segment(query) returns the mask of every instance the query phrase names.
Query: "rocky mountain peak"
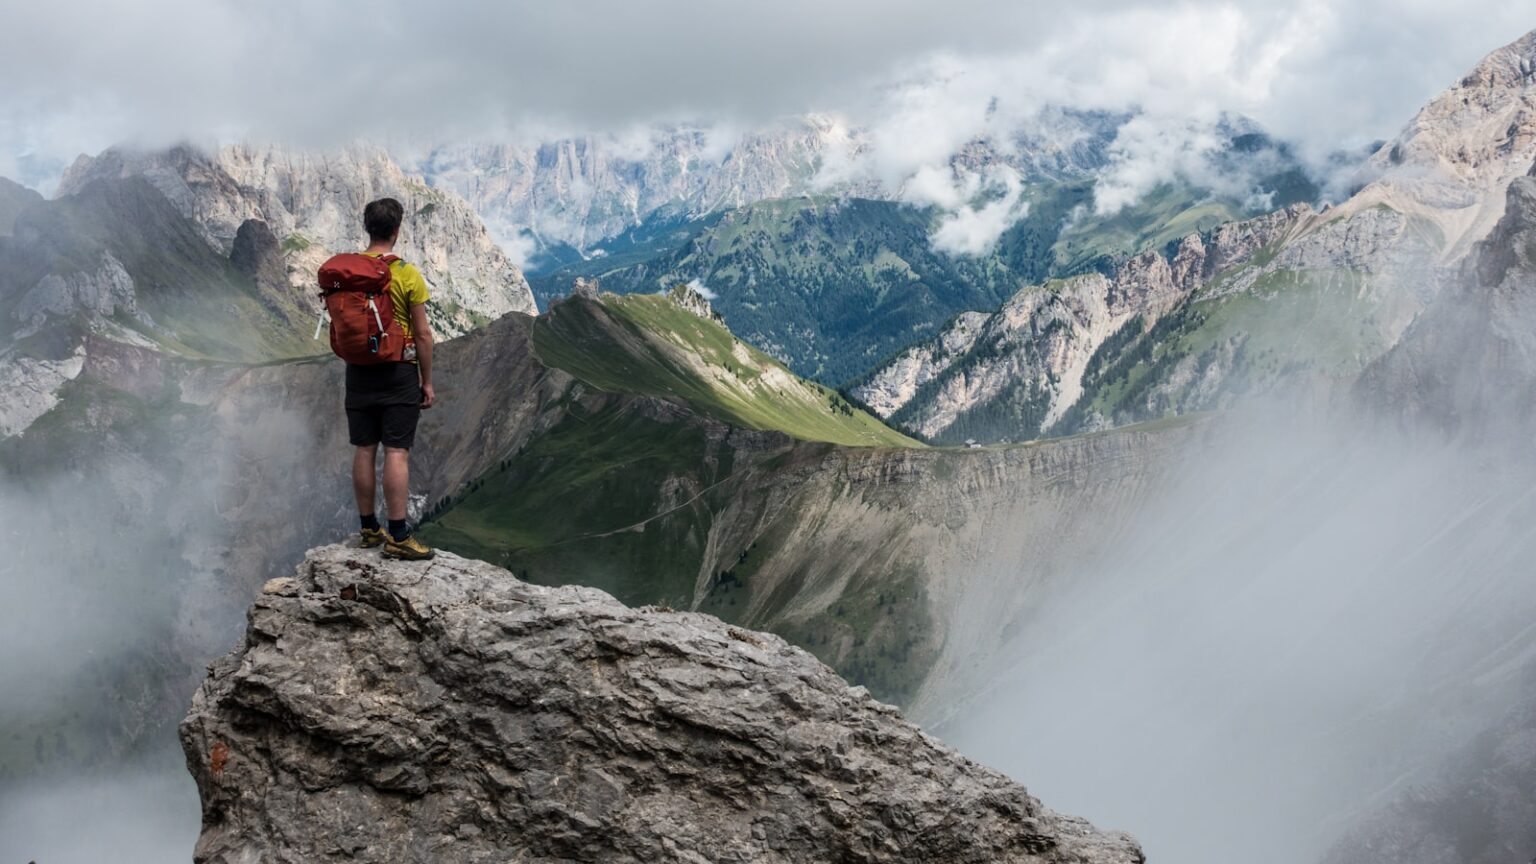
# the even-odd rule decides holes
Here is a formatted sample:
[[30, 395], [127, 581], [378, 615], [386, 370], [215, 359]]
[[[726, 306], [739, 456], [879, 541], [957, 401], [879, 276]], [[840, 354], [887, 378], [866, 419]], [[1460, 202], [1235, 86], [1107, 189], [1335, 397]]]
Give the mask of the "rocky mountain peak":
[[1498, 221], [1504, 201], [1502, 192], [1512, 178], [1523, 174], [1536, 154], [1536, 37], [1536, 30], [1489, 54], [1464, 77], [1426, 104], [1396, 139], [1384, 145], [1371, 159], [1370, 168], [1380, 176], [1343, 206], [1351, 213], [1384, 204], [1397, 210], [1429, 219], [1444, 233], [1444, 255], [1458, 259]]
[[237, 651], [212, 665], [180, 732], [203, 800], [204, 828], [195, 853], [198, 860], [314, 860], [339, 854], [356, 861], [453, 860], [891, 862], [1066, 862], [1128, 864], [1145, 860], [1133, 839], [1048, 810], [1016, 783], [957, 754], [780, 637], [734, 628], [710, 616], [661, 608], [629, 609], [595, 588], [532, 586], [493, 566], [444, 554], [431, 563], [393, 563], [353, 548], [330, 546], [311, 551], [294, 577], [269, 581], [251, 610], [246, 634]]
[[359, 249], [366, 241], [359, 219], [365, 202], [385, 195], [399, 198], [408, 214], [397, 254], [418, 266], [433, 287], [435, 325], [450, 337], [514, 310], [532, 314], [536, 309], [527, 282], [467, 203], [451, 192], [431, 188], [426, 182], [403, 171], [381, 147], [355, 146], [328, 153], [296, 151], [273, 146], [240, 143], [209, 151], [185, 145], [154, 152], [115, 147], [95, 157], [82, 156], [68, 169], [60, 185], [60, 195], [75, 194], [96, 179], [143, 176], [184, 216], [197, 224], [208, 244], [225, 256], [231, 254], [241, 228], [252, 220], [263, 222], [280, 243], [292, 291], [310, 294], [314, 271], [330, 253]]

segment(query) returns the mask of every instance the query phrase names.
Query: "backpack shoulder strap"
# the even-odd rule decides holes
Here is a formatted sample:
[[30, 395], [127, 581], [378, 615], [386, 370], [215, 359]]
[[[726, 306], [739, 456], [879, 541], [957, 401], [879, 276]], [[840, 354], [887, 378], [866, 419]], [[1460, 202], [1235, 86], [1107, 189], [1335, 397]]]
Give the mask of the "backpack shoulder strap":
[[404, 263], [400, 257], [392, 254], [388, 254], [380, 256], [379, 260], [383, 261], [387, 266], [391, 266], [397, 262]]

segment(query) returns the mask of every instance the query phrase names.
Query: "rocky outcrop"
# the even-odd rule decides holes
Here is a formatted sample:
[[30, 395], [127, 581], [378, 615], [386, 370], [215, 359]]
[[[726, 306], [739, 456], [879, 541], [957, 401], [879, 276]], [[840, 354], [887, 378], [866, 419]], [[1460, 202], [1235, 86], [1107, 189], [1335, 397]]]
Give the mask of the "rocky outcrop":
[[41, 325], [48, 316], [72, 317], [79, 316], [94, 319], [108, 318], [117, 315], [133, 318], [140, 317], [134, 281], [117, 257], [108, 250], [102, 252], [95, 267], [66, 274], [50, 272], [19, 298], [10, 315], [27, 332]]
[[59, 392], [63, 385], [79, 375], [84, 364], [84, 352], [82, 348], [63, 358], [55, 359], [16, 356], [8, 352], [0, 355], [0, 387], [7, 396], [0, 406], [0, 438], [24, 431], [37, 419], [53, 409], [59, 402]]
[[919, 388], [938, 377], [942, 372], [962, 359], [982, 335], [991, 315], [983, 312], [964, 312], [952, 319], [934, 339], [919, 343], [902, 352], [864, 382], [853, 388], [852, 393], [880, 417], [889, 417], [912, 400]]
[[709, 301], [692, 283], [680, 283], [672, 288], [668, 293], [668, 297], [679, 306], [692, 314], [705, 320], [712, 321], [723, 326], [725, 322], [722, 316], [714, 310]]
[[198, 862], [309, 861], [336, 855], [359, 861], [494, 861], [1058, 862], [1128, 864], [1145, 860], [1134, 841], [1048, 810], [1011, 780], [959, 756], [777, 636], [737, 629], [708, 616], [659, 608], [630, 609], [594, 589], [536, 587], [490, 565], [445, 555], [428, 564], [388, 563], [374, 554], [337, 546], [312, 550], [294, 578], [272, 579], [251, 611], [245, 639], [234, 653], [212, 665], [182, 727], [182, 743], [202, 797], [204, 827], [194, 856]]
[[433, 288], [435, 325], [446, 335], [456, 335], [510, 311], [535, 312], [532, 294], [522, 274], [491, 237], [474, 211], [459, 197], [405, 173], [382, 149], [357, 146], [331, 153], [312, 153], [239, 143], [208, 153], [187, 145], [152, 153], [113, 148], [95, 157], [82, 157], [64, 174], [59, 194], [70, 195], [96, 179], [143, 176], [199, 227], [208, 243], [223, 255], [232, 254], [241, 226], [252, 220], [261, 221], [282, 244], [289, 283], [295, 292], [310, 292], [314, 271], [330, 253], [357, 249], [365, 240], [360, 214], [366, 201], [388, 195], [402, 200], [407, 214], [398, 253], [419, 267]]

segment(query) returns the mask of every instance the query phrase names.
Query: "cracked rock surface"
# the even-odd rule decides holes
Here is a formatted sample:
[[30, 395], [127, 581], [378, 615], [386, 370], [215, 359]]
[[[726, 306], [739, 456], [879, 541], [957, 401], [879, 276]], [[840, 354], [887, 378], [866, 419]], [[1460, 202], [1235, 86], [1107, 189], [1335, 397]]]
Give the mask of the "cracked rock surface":
[[195, 852], [198, 862], [294, 862], [336, 857], [357, 861], [700, 862], [1142, 862], [1136, 841], [1048, 810], [1015, 782], [952, 751], [779, 637], [734, 628], [710, 616], [654, 608], [630, 609], [594, 588], [532, 586], [491, 565], [443, 554], [428, 564], [385, 561], [372, 551], [332, 545], [311, 551], [294, 577], [271, 580], [250, 611], [248, 632], [236, 651], [212, 665], [180, 733], [202, 799], [204, 827]]

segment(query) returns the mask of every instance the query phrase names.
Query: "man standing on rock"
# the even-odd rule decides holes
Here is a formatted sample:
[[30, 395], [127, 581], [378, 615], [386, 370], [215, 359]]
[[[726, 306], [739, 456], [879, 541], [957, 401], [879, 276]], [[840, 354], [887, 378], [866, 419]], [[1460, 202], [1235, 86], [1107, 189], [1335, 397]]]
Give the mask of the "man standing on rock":
[[[371, 242], [363, 253], [336, 255], [320, 269], [319, 280], [330, 316], [332, 348], [347, 361], [345, 404], [350, 442], [354, 447], [352, 471], [355, 498], [361, 525], [361, 545], [366, 549], [382, 545], [385, 557], [409, 560], [429, 560], [435, 553], [412, 536], [407, 526], [409, 456], [421, 411], [434, 405], [433, 370], [433, 334], [425, 312], [429, 296], [426, 282], [418, 268], [392, 255], [405, 213], [399, 200], [384, 198], [367, 203], [362, 217]], [[377, 450], [381, 442], [384, 446], [383, 485], [389, 520], [386, 533], [375, 514]]]

